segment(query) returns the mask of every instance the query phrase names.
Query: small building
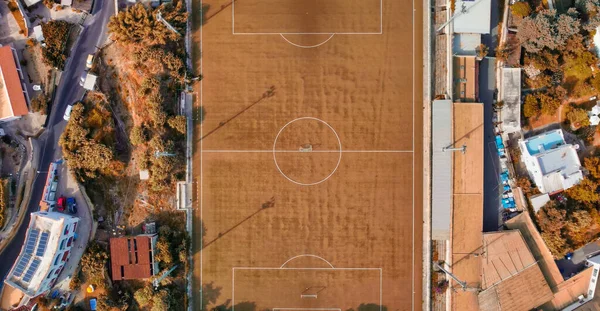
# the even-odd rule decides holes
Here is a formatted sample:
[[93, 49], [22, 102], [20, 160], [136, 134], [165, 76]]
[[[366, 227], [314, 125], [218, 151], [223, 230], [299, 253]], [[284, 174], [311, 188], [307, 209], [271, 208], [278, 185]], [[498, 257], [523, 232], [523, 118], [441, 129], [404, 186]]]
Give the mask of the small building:
[[546, 193], [553, 194], [568, 189], [577, 184], [583, 179], [583, 174], [581, 168], [581, 164], [577, 152], [579, 146], [575, 145], [567, 144], [561, 129], [557, 129], [528, 138], [519, 140], [519, 147], [521, 151], [521, 160], [526, 166], [530, 176], [542, 194]]
[[157, 234], [144, 234], [133, 237], [116, 237], [110, 239], [110, 244], [111, 276], [113, 281], [137, 279], [148, 279], [155, 275], [158, 271], [158, 262], [155, 261]]
[[94, 88], [96, 83], [97, 77], [96, 75], [88, 73], [86, 76], [83, 86], [84, 89], [92, 91]]
[[478, 102], [478, 62], [476, 61], [475, 56], [455, 56], [453, 59], [453, 75], [454, 79], [453, 88], [453, 97], [455, 102]]
[[450, 240], [451, 218], [452, 194], [452, 154], [449, 152], [444, 152], [443, 148], [450, 146], [452, 143], [452, 106], [453, 104], [451, 100], [435, 100], [432, 105], [432, 190], [432, 240]]
[[453, 18], [454, 33], [467, 33], [488, 34], [490, 33], [491, 15], [491, 0], [455, 0], [455, 8]]
[[478, 297], [480, 311], [521, 310], [532, 310], [540, 306], [553, 298], [553, 294], [537, 262], [519, 230], [508, 230], [498, 232], [484, 233], [483, 237], [482, 268], [482, 279], [481, 290]]
[[36, 4], [41, 2], [41, 0], [23, 0], [23, 3], [24, 1], [26, 7], [30, 7]]
[[465, 33], [458, 33], [453, 36], [452, 43], [453, 43], [452, 50], [453, 55], [462, 56], [477, 56], [477, 49], [481, 43], [481, 34]]
[[521, 131], [521, 124], [520, 120], [521, 116], [521, 68], [502, 68], [501, 73], [501, 86], [498, 100], [504, 103], [500, 112], [500, 119], [502, 122], [502, 129], [505, 135]]
[[[24, 243], [20, 253], [4, 281], [6, 287], [13, 290], [9, 292], [3, 292], [3, 305], [8, 304], [13, 308], [28, 304], [33, 298], [46, 293], [51, 289], [63, 269], [65, 264], [69, 258], [79, 220], [77, 217], [55, 212], [34, 212], [31, 216]], [[4, 299], [6, 295], [10, 295], [8, 300]]]
[[10, 46], [0, 47], [0, 122], [9, 122], [29, 113], [27, 103], [29, 98], [26, 87], [23, 82], [24, 78], [21, 69], [18, 57], [15, 49]]

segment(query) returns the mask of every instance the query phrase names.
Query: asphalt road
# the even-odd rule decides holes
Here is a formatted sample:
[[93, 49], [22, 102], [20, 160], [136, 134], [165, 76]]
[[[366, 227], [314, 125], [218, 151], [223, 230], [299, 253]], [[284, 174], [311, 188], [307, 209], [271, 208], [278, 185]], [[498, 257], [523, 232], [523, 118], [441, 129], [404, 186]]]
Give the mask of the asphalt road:
[[107, 41], [107, 24], [110, 17], [115, 13], [114, 1], [106, 1], [96, 0], [94, 6], [92, 14], [87, 17], [84, 23], [84, 28], [72, 51], [64, 69], [48, 119], [46, 131], [38, 139], [41, 150], [38, 164], [39, 172], [35, 177], [33, 184], [33, 189], [26, 215], [14, 238], [0, 255], [0, 289], [3, 285], [3, 282], [21, 250], [24, 241], [26, 230], [30, 220], [29, 214], [38, 210], [47, 173], [47, 169], [52, 161], [62, 158], [62, 153], [57, 144], [66, 124], [63, 117], [67, 105], [72, 104], [81, 99], [84, 94], [84, 90], [79, 84], [79, 78], [86, 68], [86, 61], [88, 54], [95, 53], [100, 45]]
[[[484, 105], [484, 215], [483, 226], [484, 232], [495, 231], [500, 227], [502, 223], [499, 190], [499, 172], [500, 166], [494, 139], [494, 128], [492, 119], [493, 113], [493, 96], [496, 88], [495, 83], [495, 58], [487, 57], [480, 63], [479, 80], [479, 94], [480, 100]], [[498, 0], [491, 0], [491, 34], [486, 34], [482, 36], [482, 42], [489, 47], [489, 52], [488, 56], [495, 56], [495, 52], [498, 42], [498, 26], [499, 18], [501, 13], [498, 6]]]

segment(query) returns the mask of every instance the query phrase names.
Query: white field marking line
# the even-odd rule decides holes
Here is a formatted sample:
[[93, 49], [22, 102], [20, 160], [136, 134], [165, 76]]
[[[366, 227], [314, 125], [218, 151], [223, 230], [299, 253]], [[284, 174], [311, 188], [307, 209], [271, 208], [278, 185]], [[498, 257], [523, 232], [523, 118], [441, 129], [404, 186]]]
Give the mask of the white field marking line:
[[284, 36], [286, 35], [281, 34], [281, 37], [288, 43], [296, 47], [308, 49], [309, 48], [315, 48], [320, 46], [326, 43], [333, 38], [335, 34], [331, 34], [331, 36], [324, 41], [318, 44], [309, 46], [301, 45], [294, 43], [289, 40]]
[[309, 310], [326, 311], [341, 311], [341, 309], [339, 308], [296, 308], [290, 307], [292, 308], [272, 308], [273, 311], [280, 310]]
[[[325, 34], [340, 35], [381, 35], [383, 32], [383, 0], [380, 0], [380, 32], [332, 32], [327, 33], [317, 32], [257, 32], [250, 33], [242, 32], [235, 32], [235, 1], [237, 0], [232, 0], [232, 34], [235, 35], [297, 35], [321, 35]], [[414, 14], [414, 2], [413, 4], [413, 16]], [[413, 27], [413, 33], [414, 31], [414, 25]], [[413, 43], [413, 49], [414, 47], [414, 41]]]
[[[346, 270], [365, 271], [379, 271], [380, 299], [379, 303], [380, 307], [380, 311], [383, 311], [382, 288], [383, 280], [382, 272], [382, 268], [293, 268], [271, 267], [233, 267], [232, 270], [233, 277], [232, 278], [232, 301], [231, 305], [234, 306], [235, 304], [234, 294], [235, 290], [235, 270], [294, 270], [307, 271], [311, 270], [324, 271], [335, 271], [337, 270], [342, 271]], [[273, 310], [326, 310], [341, 310], [334, 308], [333, 309], [327, 308], [308, 308], [304, 309], [292, 308], [273, 308]], [[231, 311], [234, 311], [233, 306]]]
[[[272, 152], [281, 153], [339, 153], [340, 150], [315, 150], [310, 151], [288, 150], [275, 150], [277, 151], [269, 150], [203, 150], [202, 153], [274, 153]], [[413, 153], [413, 150], [341, 150], [342, 154], [343, 153]]]
[[[197, 192], [199, 197], [200, 211], [200, 224], [202, 227], [203, 215], [203, 151], [203, 142], [204, 141], [200, 140], [200, 188]], [[200, 299], [200, 306], [203, 306], [203, 295], [202, 291], [203, 285], [203, 239], [201, 235], [200, 240], [200, 284], [199, 284], [201, 292]], [[203, 71], [203, 57], [204, 59], [203, 50], [203, 29], [202, 25], [204, 21], [203, 20], [203, 14], [201, 14], [200, 19], [200, 34], [201, 38], [200, 43], [200, 75]], [[198, 109], [198, 114], [202, 114], [203, 100], [203, 79], [200, 79], [200, 106]], [[200, 137], [203, 137], [203, 115], [199, 115], [200, 125]], [[203, 0], [200, 0], [200, 4], [201, 10], [203, 7]], [[199, 229], [202, 231], [202, 228]]]
[[[298, 185], [305, 186], [310, 186], [319, 184], [329, 179], [337, 170], [341, 162], [342, 154], [342, 145], [339, 136], [335, 130], [326, 122], [320, 119], [313, 117], [301, 117], [290, 121], [282, 127], [275, 137], [273, 145], [273, 156], [276, 167], [280, 174], [290, 181]], [[278, 138], [285, 128], [292, 123], [301, 120], [313, 120], [318, 121], [326, 125], [335, 135], [339, 145], [339, 155], [337, 163], [335, 167], [328, 176], [319, 181], [312, 183], [302, 183], [294, 180], [290, 178], [282, 171], [277, 162], [276, 153], [276, 146]]]
[[380, 35], [383, 33], [379, 32], [311, 32], [307, 33], [301, 32], [261, 32], [247, 33], [243, 33], [235, 32], [237, 33], [233, 33], [233, 35], [332, 35], [330, 34], [337, 35]]
[[304, 268], [288, 267], [290, 268], [282, 267], [232, 267], [232, 270], [288, 270], [311, 271], [313, 270], [318, 271], [335, 271], [339, 270], [340, 271], [381, 271], [383, 268], [355, 268], [351, 267], [345, 268], [346, 267], [322, 268], [317, 267], [311, 268]]
[[325, 262], [332, 268], [334, 268], [334, 266], [328, 261], [322, 257], [317, 255], [311, 254], [300, 254], [302, 255], [297, 255], [293, 257], [292, 257], [283, 263], [280, 268], [284, 268], [285, 265], [291, 261], [298, 258], [305, 257], [310, 257], [319, 259]]
[[[415, 157], [413, 152], [412, 161], [412, 250], [412, 269], [411, 284], [412, 288], [411, 301], [411, 310], [414, 311], [415, 307], [415, 237]], [[415, 112], [416, 108], [415, 99], [415, 61], [416, 57], [415, 46], [415, 15], [414, 0], [412, 2], [412, 48], [413, 52], [412, 67], [412, 100], [413, 104], [412, 111], [412, 150], [416, 149], [415, 148]]]

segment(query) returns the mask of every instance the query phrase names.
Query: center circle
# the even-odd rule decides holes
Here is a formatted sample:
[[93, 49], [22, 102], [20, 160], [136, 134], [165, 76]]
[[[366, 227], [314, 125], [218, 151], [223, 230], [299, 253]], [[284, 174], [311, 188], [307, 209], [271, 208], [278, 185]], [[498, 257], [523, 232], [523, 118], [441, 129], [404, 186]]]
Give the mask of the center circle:
[[273, 153], [274, 161], [278, 171], [288, 180], [296, 184], [304, 186], [308, 186], [320, 184], [330, 178], [335, 172], [340, 165], [342, 154], [342, 147], [340, 139], [335, 130], [327, 123], [320, 119], [312, 117], [302, 117], [293, 120], [284, 125], [277, 134], [273, 146]]

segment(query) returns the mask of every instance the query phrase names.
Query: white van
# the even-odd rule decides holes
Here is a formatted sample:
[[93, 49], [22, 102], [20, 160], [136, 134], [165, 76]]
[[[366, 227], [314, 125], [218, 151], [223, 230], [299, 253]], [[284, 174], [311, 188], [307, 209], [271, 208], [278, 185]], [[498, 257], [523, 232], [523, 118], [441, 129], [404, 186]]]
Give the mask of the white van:
[[68, 105], [65, 111], [64, 116], [63, 115], [64, 120], [68, 121], [70, 118], [71, 113], [73, 106], [74, 105]]

